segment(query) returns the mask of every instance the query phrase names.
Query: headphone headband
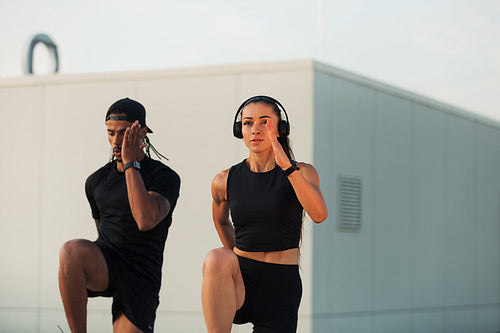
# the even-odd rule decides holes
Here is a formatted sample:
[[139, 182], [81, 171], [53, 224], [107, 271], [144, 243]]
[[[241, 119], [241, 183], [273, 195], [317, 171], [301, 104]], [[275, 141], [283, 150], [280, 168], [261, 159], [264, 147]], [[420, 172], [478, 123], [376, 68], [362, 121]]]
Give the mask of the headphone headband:
[[243, 138], [242, 131], [242, 126], [241, 121], [238, 121], [238, 117], [244, 107], [248, 105], [248, 104], [262, 102], [275, 105], [280, 111], [285, 114], [286, 120], [280, 120], [278, 124], [278, 131], [281, 136], [288, 136], [290, 129], [288, 115], [284, 107], [279, 101], [272, 97], [264, 95], [258, 95], [249, 98], [242, 103], [238, 109], [235, 116], [233, 124], [233, 133], [235, 137], [239, 138]]

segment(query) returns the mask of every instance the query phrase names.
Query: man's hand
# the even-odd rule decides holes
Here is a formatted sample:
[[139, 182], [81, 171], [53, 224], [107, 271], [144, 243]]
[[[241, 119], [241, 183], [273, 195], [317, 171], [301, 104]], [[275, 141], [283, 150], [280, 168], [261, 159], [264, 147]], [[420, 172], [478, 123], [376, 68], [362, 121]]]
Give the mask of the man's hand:
[[141, 126], [137, 120], [132, 125], [132, 126], [126, 129], [123, 140], [121, 153], [122, 155], [122, 160], [124, 165], [132, 161], [140, 161], [143, 157], [143, 149], [146, 145], [142, 142], [145, 136], [146, 131]]

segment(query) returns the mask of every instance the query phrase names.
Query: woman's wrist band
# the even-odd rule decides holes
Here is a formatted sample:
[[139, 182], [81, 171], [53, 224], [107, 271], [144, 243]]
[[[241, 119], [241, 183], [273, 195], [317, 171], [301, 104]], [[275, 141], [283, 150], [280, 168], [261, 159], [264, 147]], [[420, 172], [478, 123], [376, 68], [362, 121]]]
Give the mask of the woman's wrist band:
[[298, 170], [300, 170], [300, 168], [297, 164], [296, 161], [292, 160], [290, 161], [292, 165], [287, 169], [283, 171], [284, 173], [287, 177], [295, 171]]

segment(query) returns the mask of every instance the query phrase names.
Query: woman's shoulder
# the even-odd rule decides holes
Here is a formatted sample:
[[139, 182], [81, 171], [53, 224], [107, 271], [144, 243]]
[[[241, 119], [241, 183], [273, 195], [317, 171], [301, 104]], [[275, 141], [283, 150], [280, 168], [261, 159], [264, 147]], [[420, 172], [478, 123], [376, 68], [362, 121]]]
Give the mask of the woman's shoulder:
[[306, 162], [302, 162], [296, 161], [297, 165], [300, 169], [307, 170], [315, 170], [315, 167], [313, 165]]
[[228, 168], [228, 169], [220, 171], [214, 178], [212, 182], [212, 195], [214, 199], [215, 200], [220, 201], [221, 199], [226, 197], [227, 181], [230, 168]]
[[226, 186], [228, 177], [231, 170], [238, 169], [242, 167], [244, 162], [245, 161], [243, 161], [228, 168], [219, 172], [220, 173], [216, 174], [212, 182], [212, 185], [222, 185]]
[[213, 183], [218, 183], [216, 184], [223, 182], [227, 182], [227, 180], [230, 168], [223, 170], [218, 173], [217, 173], [213, 179]]
[[305, 162], [297, 162], [298, 167], [299, 167], [301, 172], [308, 181], [315, 183], [319, 183], [319, 176], [317, 171], [313, 165]]

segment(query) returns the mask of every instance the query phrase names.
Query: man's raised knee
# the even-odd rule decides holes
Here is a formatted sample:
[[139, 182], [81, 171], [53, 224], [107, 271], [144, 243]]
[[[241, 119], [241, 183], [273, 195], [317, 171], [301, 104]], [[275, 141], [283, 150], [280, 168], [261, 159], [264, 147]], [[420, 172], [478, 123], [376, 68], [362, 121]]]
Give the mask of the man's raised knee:
[[69, 261], [73, 261], [81, 259], [83, 253], [88, 245], [89, 241], [82, 239], [76, 239], [65, 242], [60, 249], [60, 257], [59, 255], [60, 263], [62, 264]]

